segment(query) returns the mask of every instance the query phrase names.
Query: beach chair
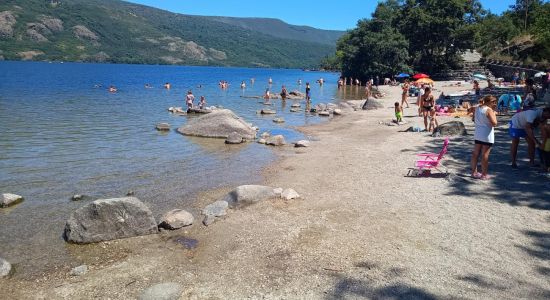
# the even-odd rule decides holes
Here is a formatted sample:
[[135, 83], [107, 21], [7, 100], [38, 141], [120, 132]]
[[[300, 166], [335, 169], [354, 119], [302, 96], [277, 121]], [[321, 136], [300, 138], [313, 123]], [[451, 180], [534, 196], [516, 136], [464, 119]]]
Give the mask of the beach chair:
[[420, 175], [425, 175], [430, 174], [432, 169], [435, 169], [442, 173], [447, 173], [447, 171], [443, 172], [440, 168], [441, 161], [448, 150], [449, 138], [446, 138], [443, 144], [442, 150], [438, 153], [421, 153], [415, 155], [420, 158], [415, 162], [415, 169], [413, 169], [413, 175], [419, 176]]

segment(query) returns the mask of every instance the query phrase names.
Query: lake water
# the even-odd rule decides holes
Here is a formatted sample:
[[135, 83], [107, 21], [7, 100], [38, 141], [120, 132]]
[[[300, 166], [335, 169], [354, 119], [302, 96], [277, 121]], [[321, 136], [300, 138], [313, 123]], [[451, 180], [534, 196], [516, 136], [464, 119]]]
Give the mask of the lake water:
[[[129, 190], [149, 205], [156, 216], [170, 209], [188, 207], [199, 191], [221, 187], [260, 182], [261, 168], [275, 159], [273, 149], [256, 143], [228, 146], [222, 140], [185, 137], [172, 130], [167, 133], [156, 132], [154, 125], [166, 121], [174, 129], [186, 123], [188, 117], [172, 115], [166, 108], [173, 106], [184, 106], [184, 97], [188, 89], [192, 89], [196, 97], [205, 96], [209, 105], [220, 105], [231, 110], [263, 131], [284, 135], [288, 143], [304, 137], [292, 128], [322, 121], [319, 117], [303, 113], [289, 113], [292, 100], [283, 105], [280, 100], [273, 100], [274, 108], [287, 122], [283, 124], [272, 123], [273, 115], [263, 116], [255, 113], [264, 107], [258, 100], [240, 97], [262, 95], [270, 76], [273, 80], [272, 92], [279, 92], [283, 84], [290, 90], [304, 91], [306, 81], [312, 84], [312, 103], [330, 102], [341, 97], [335, 84], [339, 74], [288, 70], [203, 67], [17, 62], [0, 62], [0, 192], [24, 195], [25, 201], [14, 208], [0, 210], [0, 255], [18, 265], [20, 270], [36, 270], [47, 261], [51, 264], [62, 263], [67, 255], [61, 235], [65, 221], [72, 211], [85, 204], [68, 200], [74, 194], [85, 194], [97, 198], [124, 196]], [[221, 90], [218, 85], [219, 80], [228, 80], [231, 84], [227, 90]], [[327, 81], [322, 88], [314, 82], [321, 77]], [[118, 93], [106, 92], [109, 85], [116, 85]], [[161, 87], [167, 81], [173, 85], [169, 91]], [[248, 87], [244, 90], [240, 90], [240, 83], [243, 79]], [[153, 85], [151, 89], [143, 88], [146, 83]], [[302, 87], [297, 84], [298, 78], [303, 81]], [[255, 78], [255, 85], [250, 84], [250, 78]]]

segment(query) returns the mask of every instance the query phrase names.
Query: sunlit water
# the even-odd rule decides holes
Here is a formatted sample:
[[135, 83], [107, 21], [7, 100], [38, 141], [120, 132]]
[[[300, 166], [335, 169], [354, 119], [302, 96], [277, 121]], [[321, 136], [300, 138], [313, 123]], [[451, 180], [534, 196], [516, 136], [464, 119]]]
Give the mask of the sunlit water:
[[[336, 89], [337, 74], [286, 70], [200, 67], [18, 62], [0, 62], [0, 192], [24, 195], [25, 201], [14, 208], [0, 210], [0, 255], [18, 265], [20, 271], [37, 270], [66, 261], [68, 255], [61, 238], [64, 222], [73, 210], [86, 203], [69, 201], [72, 194], [84, 194], [99, 198], [124, 196], [130, 189], [152, 209], [156, 216], [170, 209], [188, 207], [199, 191], [221, 187], [260, 182], [260, 169], [275, 159], [273, 149], [256, 143], [228, 146], [222, 140], [185, 137], [175, 132], [161, 133], [154, 129], [155, 123], [168, 122], [174, 130], [184, 124], [190, 117], [173, 115], [166, 110], [172, 106], [184, 106], [184, 94], [191, 88], [198, 98], [204, 94], [209, 105], [222, 105], [265, 131], [284, 135], [289, 143], [304, 137], [293, 127], [321, 122], [321, 118], [305, 113], [289, 113], [291, 101], [273, 100], [274, 108], [287, 122], [283, 124], [272, 123], [273, 115], [263, 116], [255, 113], [264, 107], [259, 100], [241, 97], [262, 95], [270, 76], [273, 80], [272, 91], [279, 92], [282, 84], [290, 91], [295, 90], [305, 91], [305, 82], [311, 82], [313, 103], [330, 102], [337, 98], [350, 98]], [[228, 80], [231, 84], [227, 90], [221, 90], [218, 85], [219, 80]], [[106, 92], [109, 85], [116, 85], [118, 93]], [[326, 84], [322, 87], [314, 82], [322, 76]], [[172, 84], [171, 90], [161, 88], [166, 81]], [[247, 85], [245, 91], [239, 87], [243, 79]], [[143, 88], [146, 83], [153, 85], [151, 89]], [[251, 85], [250, 78], [255, 78], [255, 84]], [[297, 80], [302, 79], [303, 85], [298, 85]]]

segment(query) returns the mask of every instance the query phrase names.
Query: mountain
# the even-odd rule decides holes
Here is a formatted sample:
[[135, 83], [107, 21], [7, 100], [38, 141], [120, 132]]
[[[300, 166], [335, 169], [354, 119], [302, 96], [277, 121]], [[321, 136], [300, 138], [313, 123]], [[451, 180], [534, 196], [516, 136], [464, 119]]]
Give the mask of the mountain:
[[305, 26], [294, 26], [275, 19], [209, 17], [178, 14], [158, 9], [117, 0], [1, 0], [0, 5], [0, 59], [17, 60], [51, 60], [122, 63], [173, 64], [228, 66], [307, 68], [319, 66], [320, 59], [335, 52], [335, 40], [344, 32], [321, 30]]

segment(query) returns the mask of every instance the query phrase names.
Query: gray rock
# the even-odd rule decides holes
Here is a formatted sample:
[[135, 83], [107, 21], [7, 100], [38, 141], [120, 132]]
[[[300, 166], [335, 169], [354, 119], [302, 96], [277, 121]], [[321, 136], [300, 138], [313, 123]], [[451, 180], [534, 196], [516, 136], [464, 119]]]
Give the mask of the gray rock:
[[281, 195], [281, 198], [288, 200], [290, 200], [295, 199], [300, 197], [300, 195], [294, 190], [290, 188], [288, 188], [284, 190]]
[[14, 194], [8, 193], [4, 193], [0, 199], [0, 208], [3, 208], [15, 205], [23, 201], [24, 199], [22, 196]]
[[301, 104], [297, 103], [293, 103], [291, 106], [291, 108], [300, 108], [301, 106]]
[[326, 110], [327, 108], [326, 104], [322, 103], [318, 103], [320, 104], [315, 105], [315, 107], [314, 107], [318, 112]]
[[324, 117], [330, 116], [330, 112], [328, 111], [319, 111], [318, 114], [320, 116], [326, 116]]
[[466, 135], [467, 134], [464, 123], [459, 121], [453, 121], [442, 124], [440, 124], [436, 129], [434, 133], [436, 135], [438, 134], [442, 136], [464, 135]]
[[243, 143], [243, 138], [240, 134], [236, 132], [232, 132], [227, 138], [225, 141], [226, 144], [239, 144]]
[[179, 128], [177, 131], [184, 135], [217, 138], [227, 138], [231, 133], [235, 132], [242, 136], [243, 139], [252, 140], [256, 137], [256, 132], [253, 127], [237, 116], [232, 111], [225, 109], [220, 109], [191, 120], [185, 125]]
[[301, 110], [298, 108], [292, 108], [291, 107], [290, 112], [298, 112]]
[[194, 221], [194, 218], [192, 214], [184, 210], [179, 209], [175, 209], [166, 213], [161, 217], [159, 227], [166, 229], [173, 230], [192, 225]]
[[202, 214], [207, 216], [211, 216], [218, 217], [223, 216], [227, 214], [227, 209], [229, 205], [228, 201], [220, 200], [208, 205], [202, 210]]
[[348, 103], [347, 102], [343, 102], [339, 104], [338, 107], [340, 109], [344, 112], [351, 112], [355, 111], [354, 107]]
[[333, 110], [333, 114], [336, 115], [342, 115], [343, 113], [341, 109], [336, 108], [336, 109]]
[[285, 122], [284, 118], [278, 117], [279, 118], [274, 118], [273, 121], [275, 123], [283, 123]]
[[283, 193], [283, 188], [277, 188], [273, 189], [273, 191], [276, 197], [281, 197], [282, 191]]
[[152, 213], [148, 207], [138, 199], [134, 197], [127, 197], [123, 198], [101, 199], [92, 202], [80, 208], [72, 213], [65, 226], [64, 237], [67, 242], [83, 244], [151, 234], [158, 233], [157, 224]]
[[204, 216], [206, 217], [204, 218], [202, 223], [206, 226], [208, 226], [212, 224], [216, 221], [217, 217], [210, 215], [206, 215], [208, 216]]
[[310, 142], [306, 140], [301, 140], [295, 143], [295, 147], [308, 147], [310, 146]]
[[176, 283], [161, 283], [150, 287], [144, 290], [141, 294], [138, 299], [141, 300], [177, 300], [181, 298], [183, 291], [183, 287]]
[[260, 137], [265, 139], [271, 136], [270, 133], [266, 132], [263, 132], [260, 136]]
[[86, 265], [83, 265], [76, 267], [71, 270], [69, 274], [72, 276], [80, 276], [86, 274], [88, 271], [88, 266]]
[[263, 109], [259, 112], [262, 114], [276, 114], [276, 111], [274, 110], [267, 109]]
[[266, 144], [268, 145], [277, 146], [281, 146], [286, 144], [286, 142], [283, 135], [276, 135], [271, 137], [270, 136], [267, 140], [266, 138]]
[[380, 101], [376, 100], [377, 99], [373, 97], [369, 97], [363, 104], [361, 107], [361, 109], [366, 110], [371, 110], [384, 108], [384, 106]]
[[273, 187], [258, 185], [243, 185], [238, 187], [232, 191], [226, 196], [225, 200], [233, 205], [246, 204], [254, 203], [275, 197], [275, 195]]
[[258, 140], [258, 143], [261, 144], [266, 144], [267, 142], [267, 140], [263, 138], [262, 138]]
[[159, 131], [169, 131], [170, 129], [170, 125], [167, 123], [159, 123], [156, 125], [156, 129]]
[[0, 278], [5, 277], [9, 275], [12, 269], [12, 267], [10, 263], [2, 258], [0, 258]]

